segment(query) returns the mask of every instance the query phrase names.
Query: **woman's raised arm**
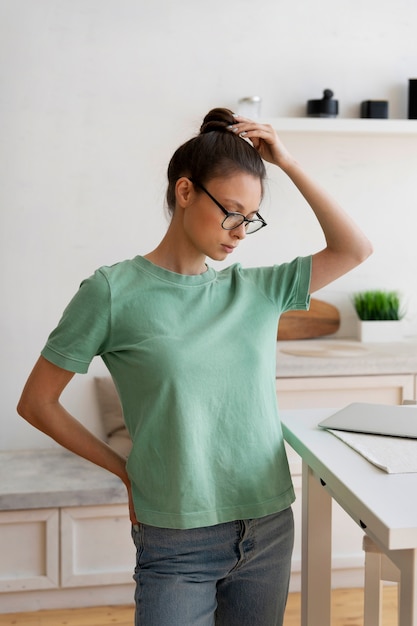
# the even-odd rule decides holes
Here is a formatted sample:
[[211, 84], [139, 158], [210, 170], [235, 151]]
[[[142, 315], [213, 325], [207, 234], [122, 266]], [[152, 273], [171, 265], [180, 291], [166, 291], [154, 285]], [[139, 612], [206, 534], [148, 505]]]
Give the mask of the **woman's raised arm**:
[[314, 292], [330, 283], [363, 262], [372, 252], [372, 245], [360, 228], [330, 195], [306, 173], [300, 165], [287, 150], [273, 127], [267, 124], [259, 124], [248, 119], [236, 116], [236, 124], [230, 127], [230, 130], [251, 141], [263, 159], [281, 168], [288, 176], [306, 200], [314, 212], [323, 231], [327, 247], [313, 255], [310, 291]]

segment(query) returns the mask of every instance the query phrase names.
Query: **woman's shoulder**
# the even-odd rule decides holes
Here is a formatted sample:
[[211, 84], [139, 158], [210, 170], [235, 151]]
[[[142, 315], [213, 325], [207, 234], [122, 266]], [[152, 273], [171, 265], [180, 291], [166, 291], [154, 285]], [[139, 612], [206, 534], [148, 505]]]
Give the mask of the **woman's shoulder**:
[[122, 260], [109, 265], [103, 265], [97, 268], [89, 279], [94, 279], [98, 281], [102, 280], [103, 278], [109, 282], [113, 283], [122, 280], [129, 280], [133, 274], [137, 274], [140, 267], [140, 262], [138, 262], [139, 257], [133, 257], [135, 258]]
[[263, 276], [267, 277], [276, 274], [283, 274], [301, 271], [309, 271], [311, 263], [311, 256], [302, 257], [298, 256], [289, 261], [284, 261], [280, 263], [269, 265], [244, 266], [240, 263], [235, 263], [217, 272], [219, 276], [228, 276], [233, 275], [250, 278], [254, 278]]

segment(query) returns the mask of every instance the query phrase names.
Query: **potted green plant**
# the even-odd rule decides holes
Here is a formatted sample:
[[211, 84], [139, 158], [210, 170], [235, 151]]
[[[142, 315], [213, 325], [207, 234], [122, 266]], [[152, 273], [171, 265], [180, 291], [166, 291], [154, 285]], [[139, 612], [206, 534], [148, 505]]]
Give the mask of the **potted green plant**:
[[404, 315], [401, 306], [400, 296], [397, 291], [369, 290], [367, 291], [359, 292], [353, 295], [353, 304], [359, 320], [359, 336], [360, 340], [365, 342], [380, 341], [393, 341], [402, 339], [402, 326], [401, 321]]

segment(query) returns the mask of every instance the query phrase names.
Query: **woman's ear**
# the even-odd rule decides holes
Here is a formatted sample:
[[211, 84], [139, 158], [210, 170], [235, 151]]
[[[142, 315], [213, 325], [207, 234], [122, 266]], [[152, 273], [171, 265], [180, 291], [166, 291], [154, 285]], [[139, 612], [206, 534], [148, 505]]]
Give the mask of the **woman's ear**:
[[175, 187], [176, 204], [181, 207], [185, 208], [189, 205], [192, 200], [194, 196], [194, 187], [191, 181], [186, 177], [182, 177], [177, 180]]

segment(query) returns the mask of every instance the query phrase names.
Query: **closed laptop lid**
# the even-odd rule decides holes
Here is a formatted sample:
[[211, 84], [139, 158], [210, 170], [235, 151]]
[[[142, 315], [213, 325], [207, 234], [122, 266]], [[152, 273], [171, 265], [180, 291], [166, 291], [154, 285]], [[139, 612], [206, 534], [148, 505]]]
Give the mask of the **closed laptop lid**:
[[387, 405], [367, 403], [353, 403], [348, 405], [343, 409], [338, 411], [318, 424], [321, 428], [371, 434], [385, 435], [398, 437], [417, 438], [417, 405]]

